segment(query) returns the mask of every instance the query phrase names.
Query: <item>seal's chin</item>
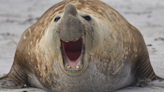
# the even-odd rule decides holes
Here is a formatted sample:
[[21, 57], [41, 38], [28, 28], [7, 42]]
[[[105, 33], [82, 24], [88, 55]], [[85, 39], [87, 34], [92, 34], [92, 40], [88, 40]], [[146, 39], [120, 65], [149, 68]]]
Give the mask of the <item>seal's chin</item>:
[[70, 72], [77, 72], [83, 67], [82, 62], [82, 58], [84, 50], [83, 45], [81, 37], [79, 40], [75, 41], [70, 41], [68, 42], [61, 40], [62, 45], [61, 43], [61, 48], [62, 46], [61, 50], [62, 48], [63, 57], [64, 63], [63, 61], [66, 70]]

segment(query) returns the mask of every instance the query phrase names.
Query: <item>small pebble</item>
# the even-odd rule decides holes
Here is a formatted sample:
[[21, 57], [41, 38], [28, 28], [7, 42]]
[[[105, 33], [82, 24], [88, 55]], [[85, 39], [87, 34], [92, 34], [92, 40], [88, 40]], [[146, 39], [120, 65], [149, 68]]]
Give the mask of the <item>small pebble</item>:
[[152, 46], [152, 44], [148, 44], [147, 46]]

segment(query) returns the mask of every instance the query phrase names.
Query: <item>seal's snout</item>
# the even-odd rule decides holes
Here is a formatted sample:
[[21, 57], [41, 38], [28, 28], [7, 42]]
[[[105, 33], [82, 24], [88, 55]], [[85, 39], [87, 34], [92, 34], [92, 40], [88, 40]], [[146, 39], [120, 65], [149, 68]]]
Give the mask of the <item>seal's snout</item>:
[[83, 25], [78, 17], [78, 13], [76, 8], [75, 6], [71, 4], [67, 4], [64, 9], [64, 14], [62, 18], [61, 17], [61, 21], [59, 27], [59, 36], [61, 40], [66, 41], [76, 41], [80, 39], [82, 37]]
[[63, 59], [64, 63], [65, 69], [70, 72], [77, 72], [82, 69], [83, 65], [81, 64], [83, 63], [82, 60], [84, 50], [83, 43], [82, 34], [84, 29], [84, 25], [79, 18], [79, 15], [75, 6], [71, 4], [66, 4], [64, 10], [64, 14], [60, 21], [59, 22], [59, 28], [58, 30], [60, 39], [61, 39], [61, 48], [64, 60]]

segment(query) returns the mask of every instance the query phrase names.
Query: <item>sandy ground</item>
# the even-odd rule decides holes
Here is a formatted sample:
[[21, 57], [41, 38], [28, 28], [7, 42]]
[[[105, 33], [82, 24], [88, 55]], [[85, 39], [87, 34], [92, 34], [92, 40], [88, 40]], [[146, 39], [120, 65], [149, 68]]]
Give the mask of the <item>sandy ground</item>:
[[[156, 74], [164, 78], [164, 0], [101, 0], [113, 7], [118, 11], [133, 25], [138, 28], [143, 35], [149, 51], [151, 63], [154, 69]], [[8, 73], [10, 69], [13, 62], [14, 55], [16, 48], [17, 45], [21, 35], [30, 25], [34, 24], [37, 20], [47, 9], [61, 0], [8, 0], [0, 0], [0, 76], [2, 76], [7, 73]], [[142, 88], [138, 87], [130, 87], [117, 91], [118, 92], [164, 92], [164, 82], [157, 82], [158, 81], [151, 83], [156, 85], [154, 86], [150, 86]], [[29, 88], [31, 89], [0, 89], [0, 92], [20, 92], [24, 91], [33, 92], [45, 92], [44, 90]], [[161, 87], [158, 86], [160, 85]]]

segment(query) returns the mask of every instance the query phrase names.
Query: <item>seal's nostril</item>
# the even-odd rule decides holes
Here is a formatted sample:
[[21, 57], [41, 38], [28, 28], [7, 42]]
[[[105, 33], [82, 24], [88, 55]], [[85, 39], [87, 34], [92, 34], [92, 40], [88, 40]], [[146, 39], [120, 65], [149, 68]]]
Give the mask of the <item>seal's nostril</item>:
[[83, 16], [83, 17], [85, 20], [90, 21], [91, 19], [91, 17], [87, 15], [88, 16]]
[[59, 17], [57, 17], [53, 20], [56, 22], [61, 18]]

